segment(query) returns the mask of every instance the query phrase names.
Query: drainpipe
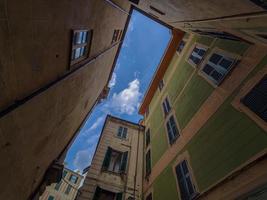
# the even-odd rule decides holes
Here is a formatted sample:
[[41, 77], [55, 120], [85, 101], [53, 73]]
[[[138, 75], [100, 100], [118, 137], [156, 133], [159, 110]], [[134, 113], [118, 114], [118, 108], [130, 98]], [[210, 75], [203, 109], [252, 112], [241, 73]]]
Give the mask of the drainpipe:
[[136, 162], [135, 172], [134, 181], [134, 199], [136, 199], [136, 188], [137, 174], [138, 163], [139, 153], [139, 147], [140, 143], [139, 145], [140, 139], [140, 125], [138, 128], [138, 136], [137, 147]]

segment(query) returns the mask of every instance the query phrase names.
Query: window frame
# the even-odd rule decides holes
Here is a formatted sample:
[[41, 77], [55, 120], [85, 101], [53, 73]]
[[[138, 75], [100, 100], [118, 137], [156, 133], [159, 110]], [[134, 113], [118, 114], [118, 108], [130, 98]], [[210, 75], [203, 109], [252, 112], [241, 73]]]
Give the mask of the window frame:
[[[165, 95], [162, 99], [161, 103], [161, 107], [164, 118], [167, 118], [170, 114], [172, 111], [172, 104], [170, 103], [170, 99], [168, 95]], [[170, 107], [169, 111], [166, 113], [164, 108], [163, 105], [164, 104], [165, 106], [165, 100], [167, 100]]]
[[[238, 64], [242, 57], [236, 54], [234, 54], [218, 48], [216, 47], [210, 52], [208, 54], [204, 60], [203, 61], [199, 69], [198, 74], [202, 77], [210, 84], [215, 88], [219, 87], [227, 78], [235, 68]], [[209, 63], [209, 59], [211, 58], [213, 54], [217, 54], [223, 57], [226, 57], [232, 59], [233, 61], [229, 69], [220, 80], [220, 81], [217, 82], [217, 84], [213, 81], [210, 78], [204, 71], [203, 73], [203, 68]]]
[[[74, 184], [77, 184], [79, 177], [73, 174], [71, 174], [68, 180], [70, 180], [68, 181]], [[76, 178], [74, 182], [72, 181], [72, 177], [75, 177]]]
[[188, 151], [185, 151], [177, 157], [172, 166], [173, 174], [175, 178], [176, 186], [178, 193], [178, 194], [181, 199], [181, 195], [180, 188], [176, 173], [176, 166], [184, 160], [186, 160], [187, 164], [187, 168], [188, 168], [192, 184], [193, 184], [196, 193], [196, 197], [198, 195], [200, 190], [199, 189], [195, 176], [194, 172], [191, 166], [190, 159], [190, 155]]
[[[187, 42], [185, 39], [182, 39], [179, 43], [177, 48], [176, 49], [177, 54], [180, 55], [181, 55], [183, 51], [186, 46]], [[181, 43], [184, 43], [182, 49], [179, 47], [181, 47]]]
[[[187, 59], [186, 58], [187, 63], [189, 63], [192, 67], [197, 68], [199, 67], [197, 66], [200, 66], [207, 55], [208, 53], [209, 47], [200, 43], [196, 43], [193, 45], [192, 46], [188, 52]], [[198, 64], [196, 64], [190, 59], [190, 55], [191, 56], [193, 52], [196, 47], [200, 49], [204, 49], [205, 51], [204, 55], [203, 55]]]
[[[126, 140], [127, 140], [128, 132], [128, 128], [124, 126], [121, 126], [121, 124], [118, 128], [116, 136], [121, 139]], [[120, 136], [120, 128], [122, 131]]]
[[[86, 59], [89, 55], [91, 47], [93, 35], [93, 30], [91, 29], [74, 29], [76, 30], [72, 30], [71, 44], [70, 57], [70, 68], [71, 68], [82, 61]], [[85, 37], [87, 38], [85, 42], [83, 43], [77, 44], [75, 43], [76, 39], [76, 36], [74, 36], [78, 33], [82, 33], [80, 32], [86, 32], [87, 36]], [[75, 49], [79, 49], [80, 48], [84, 48], [84, 53], [83, 55], [73, 59], [73, 51], [75, 51]]]
[[[166, 117], [164, 125], [166, 133], [166, 135], [169, 146], [171, 146], [175, 144], [181, 136], [182, 134], [181, 135], [181, 130], [178, 122], [176, 118], [175, 112], [173, 111], [171, 111], [167, 117]], [[167, 124], [169, 121], [172, 116], [174, 118], [174, 122], [175, 122], [178, 133], [177, 136], [174, 137], [172, 141], [170, 141], [169, 135], [168, 131]]]

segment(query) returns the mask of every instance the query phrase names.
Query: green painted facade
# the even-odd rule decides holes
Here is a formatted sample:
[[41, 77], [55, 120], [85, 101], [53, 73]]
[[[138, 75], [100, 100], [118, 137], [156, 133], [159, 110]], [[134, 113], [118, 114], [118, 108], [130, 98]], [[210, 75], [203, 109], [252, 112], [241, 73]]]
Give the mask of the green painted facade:
[[[261, 69], [267, 65], [267, 57], [265, 57], [254, 69], [238, 88], [233, 92], [207, 122], [189, 142], [177, 156], [186, 151], [190, 154], [190, 165], [192, 169], [200, 192], [204, 191], [256, 154], [267, 148], [267, 133], [245, 114], [238, 111], [230, 104], [240, 90], [241, 86], [251, 77]], [[194, 36], [191, 40], [187, 35], [188, 40], [182, 55], [175, 54], [165, 74], [164, 79], [165, 85], [162, 91], [157, 90], [149, 106], [150, 112], [149, 116], [145, 120], [145, 125], [151, 129], [151, 140], [152, 170], [155, 165], [167, 150], [170, 147], [166, 131], [164, 115], [161, 106], [164, 97], [168, 95], [173, 111], [174, 109], [180, 131], [184, 129], [202, 105], [216, 88], [199, 74], [198, 70], [187, 62], [187, 58], [193, 47], [196, 43], [202, 44], [208, 47], [207, 55], [215, 48], [221, 49], [227, 52], [243, 56], [249, 47], [247, 43], [229, 40], [216, 39], [209, 37]], [[155, 180], [152, 185], [153, 191], [153, 200], [174, 200], [179, 199], [179, 193], [177, 187], [175, 174], [172, 169], [176, 157], [163, 171]]]

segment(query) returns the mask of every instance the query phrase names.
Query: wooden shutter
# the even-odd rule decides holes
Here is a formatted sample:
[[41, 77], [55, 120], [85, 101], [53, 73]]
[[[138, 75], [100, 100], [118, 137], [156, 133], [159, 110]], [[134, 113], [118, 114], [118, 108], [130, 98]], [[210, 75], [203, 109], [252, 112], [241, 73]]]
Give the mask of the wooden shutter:
[[122, 138], [126, 139], [127, 137], [127, 131], [128, 129], [124, 127], [123, 130]]
[[116, 200], [122, 200], [123, 193], [117, 193], [116, 196]]
[[147, 147], [150, 143], [150, 130], [149, 128], [146, 132], [146, 145]]
[[105, 157], [103, 162], [102, 169], [106, 170], [107, 169], [108, 169], [110, 161], [112, 150], [112, 148], [108, 147]]
[[121, 172], [125, 172], [126, 171], [127, 163], [128, 156], [128, 152], [124, 152], [122, 155], [121, 163], [120, 170]]

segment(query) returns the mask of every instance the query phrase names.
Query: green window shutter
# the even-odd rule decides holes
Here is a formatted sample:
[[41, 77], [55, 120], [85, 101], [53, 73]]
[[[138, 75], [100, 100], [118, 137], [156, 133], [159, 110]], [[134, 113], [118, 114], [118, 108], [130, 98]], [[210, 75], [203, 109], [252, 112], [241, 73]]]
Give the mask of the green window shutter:
[[123, 193], [117, 193], [116, 198], [116, 200], [122, 200]]
[[95, 191], [93, 200], [98, 200], [102, 191], [102, 189], [101, 188], [97, 186]]
[[124, 128], [120, 126], [118, 130], [118, 134], [117, 135], [118, 137], [122, 137], [123, 129]]
[[122, 157], [120, 169], [121, 172], [125, 172], [126, 170], [128, 156], [128, 152], [124, 152], [122, 155]]
[[123, 128], [123, 133], [122, 138], [126, 139], [127, 137], [127, 128]]
[[112, 148], [108, 147], [105, 157], [103, 162], [102, 169], [105, 169], [106, 170], [109, 166], [111, 156], [112, 150]]

